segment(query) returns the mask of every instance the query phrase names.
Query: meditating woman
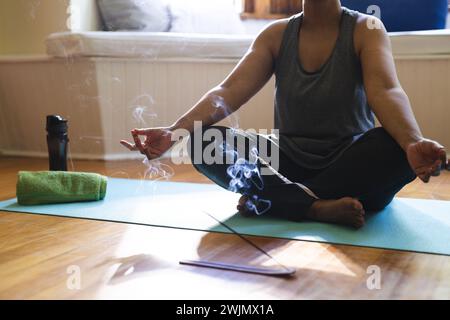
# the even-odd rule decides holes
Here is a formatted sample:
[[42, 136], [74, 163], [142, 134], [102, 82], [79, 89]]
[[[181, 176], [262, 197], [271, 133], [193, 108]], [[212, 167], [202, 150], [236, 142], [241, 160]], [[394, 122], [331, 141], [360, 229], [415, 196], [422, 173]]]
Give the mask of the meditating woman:
[[[378, 19], [342, 7], [339, 0], [303, 0], [303, 12], [288, 19], [279, 20], [271, 24], [260, 33], [243, 59], [224, 81], [205, 95], [194, 107], [169, 128], [133, 129], [134, 144], [124, 141], [120, 142], [130, 150], [139, 151], [151, 159], [158, 158], [174, 145], [173, 132], [178, 129], [185, 129], [194, 134], [203, 134], [210, 129], [229, 135], [239, 136], [244, 143], [255, 140], [268, 141], [270, 152], [279, 154], [279, 166], [273, 175], [250, 176], [256, 172], [250, 170], [240, 178], [248, 180], [238, 184], [234, 191], [243, 193], [237, 209], [243, 213], [262, 213], [295, 220], [310, 220], [342, 224], [358, 228], [364, 225], [366, 212], [383, 210], [404, 186], [418, 177], [425, 182], [447, 164], [446, 153], [443, 146], [436, 142], [424, 138], [412, 112], [409, 100], [401, 86], [397, 77], [389, 39], [385, 29]], [[265, 85], [274, 73], [276, 77], [275, 112], [275, 128], [280, 131], [277, 138], [246, 134], [213, 125], [241, 107]], [[190, 147], [196, 169], [227, 190], [233, 177], [229, 170], [231, 165], [222, 162], [198, 161], [208, 144], [203, 141], [200, 148]], [[270, 166], [261, 155], [256, 164], [258, 169]], [[377, 116], [383, 127], [375, 128], [373, 113]], [[218, 144], [215, 152], [225, 153], [229, 150]], [[201, 121], [203, 127], [195, 132], [195, 121]], [[248, 149], [243, 156], [248, 159], [250, 153]], [[218, 100], [224, 109], [218, 109]], [[141, 143], [140, 136], [147, 138]]]

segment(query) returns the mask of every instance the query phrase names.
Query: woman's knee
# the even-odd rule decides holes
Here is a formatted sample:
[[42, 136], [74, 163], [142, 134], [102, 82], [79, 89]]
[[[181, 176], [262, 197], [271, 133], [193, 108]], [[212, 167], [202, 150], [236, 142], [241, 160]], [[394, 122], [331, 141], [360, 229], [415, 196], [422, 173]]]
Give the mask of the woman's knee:
[[369, 132], [369, 136], [372, 141], [372, 147], [376, 154], [375, 157], [379, 159], [380, 164], [385, 165], [385, 170], [390, 170], [392, 174], [399, 175], [405, 182], [405, 184], [409, 183], [414, 180], [416, 176], [409, 163], [406, 153], [392, 136], [382, 127], [373, 129]]

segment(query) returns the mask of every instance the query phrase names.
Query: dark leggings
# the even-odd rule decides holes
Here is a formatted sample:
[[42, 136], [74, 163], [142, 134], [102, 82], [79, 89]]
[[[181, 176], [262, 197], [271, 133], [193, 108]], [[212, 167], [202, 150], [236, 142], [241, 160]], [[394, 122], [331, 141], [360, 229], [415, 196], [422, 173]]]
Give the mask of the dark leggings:
[[[334, 162], [330, 166], [323, 169], [308, 169], [298, 165], [279, 149], [279, 168], [278, 173], [287, 178], [288, 182], [276, 175], [262, 175], [263, 188], [252, 187], [236, 191], [251, 196], [257, 195], [257, 199], [269, 200], [272, 208], [265, 214], [294, 220], [302, 220], [313, 203], [319, 200], [295, 183], [300, 183], [310, 189], [318, 199], [339, 199], [345, 197], [352, 197], [360, 200], [366, 211], [379, 211], [386, 207], [403, 187], [414, 180], [416, 176], [408, 163], [405, 153], [391, 136], [382, 128], [375, 128], [365, 133]], [[193, 137], [191, 136], [189, 147], [190, 156], [196, 169], [217, 184], [228, 190], [231, 178], [227, 172], [230, 164], [207, 164], [203, 162], [198, 163], [198, 157], [194, 160], [195, 152], [203, 151], [212, 141], [202, 142], [202, 148], [194, 148]], [[247, 144], [251, 141], [267, 140], [269, 151], [277, 147], [268, 139], [259, 135], [248, 135], [242, 132], [233, 132], [232, 136], [239, 136]], [[215, 126], [203, 128], [203, 132], [195, 132], [201, 135], [208, 129], [215, 129], [221, 132], [225, 140], [226, 135], [230, 133], [230, 128]], [[248, 147], [247, 152], [238, 156], [249, 159]], [[215, 148], [215, 152], [223, 152], [223, 148]], [[258, 161], [259, 168], [266, 165]]]

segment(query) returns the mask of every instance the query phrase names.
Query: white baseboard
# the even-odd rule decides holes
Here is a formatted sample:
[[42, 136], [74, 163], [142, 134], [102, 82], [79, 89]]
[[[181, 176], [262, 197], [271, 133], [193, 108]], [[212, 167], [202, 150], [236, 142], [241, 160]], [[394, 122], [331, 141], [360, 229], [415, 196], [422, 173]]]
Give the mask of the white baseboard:
[[18, 157], [37, 158], [47, 158], [48, 156], [48, 154], [43, 152], [33, 151], [27, 151], [9, 150], [1, 149], [0, 151], [0, 155], [5, 156], [14, 157]]
[[[99, 154], [97, 156], [96, 154], [74, 153], [68, 155], [68, 158], [74, 160], [109, 161], [137, 160], [142, 160], [144, 156], [138, 153], [126, 152], [128, 153]], [[34, 151], [26, 151], [10, 150], [0, 149], [0, 155], [3, 156], [15, 157], [36, 158], [48, 158], [48, 153], [44, 152]], [[183, 155], [179, 157], [178, 156], [177, 161], [185, 163], [190, 163], [190, 159], [188, 155]], [[170, 154], [167, 154], [160, 158], [162, 159], [166, 159], [170, 158]]]
[[[105, 154], [96, 154], [74, 153], [69, 153], [68, 158], [75, 160], [102, 160], [106, 161], [131, 160], [141, 159], [143, 157], [138, 153], [133, 153], [127, 152], [129, 153]], [[33, 151], [3, 150], [0, 150], [0, 154], [4, 156], [16, 157], [39, 158], [48, 158], [48, 153], [45, 152]]]

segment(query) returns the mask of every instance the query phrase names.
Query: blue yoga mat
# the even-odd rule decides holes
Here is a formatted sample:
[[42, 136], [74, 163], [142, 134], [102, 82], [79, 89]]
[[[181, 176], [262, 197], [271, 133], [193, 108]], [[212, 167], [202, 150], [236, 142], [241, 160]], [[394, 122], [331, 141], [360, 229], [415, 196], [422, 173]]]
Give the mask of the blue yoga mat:
[[164, 182], [158, 182], [109, 178], [107, 195], [104, 201], [67, 204], [32, 206], [19, 206], [15, 199], [0, 202], [0, 211], [15, 212], [108, 221], [183, 229], [229, 233], [230, 231], [216, 222], [209, 214], [241, 234], [259, 236], [348, 245], [450, 255], [450, 202], [412, 199], [395, 199], [391, 205], [382, 212], [368, 216], [366, 226], [359, 230], [333, 225], [310, 222], [298, 223], [264, 217], [244, 218], [236, 214], [236, 206], [239, 196], [214, 185]]

